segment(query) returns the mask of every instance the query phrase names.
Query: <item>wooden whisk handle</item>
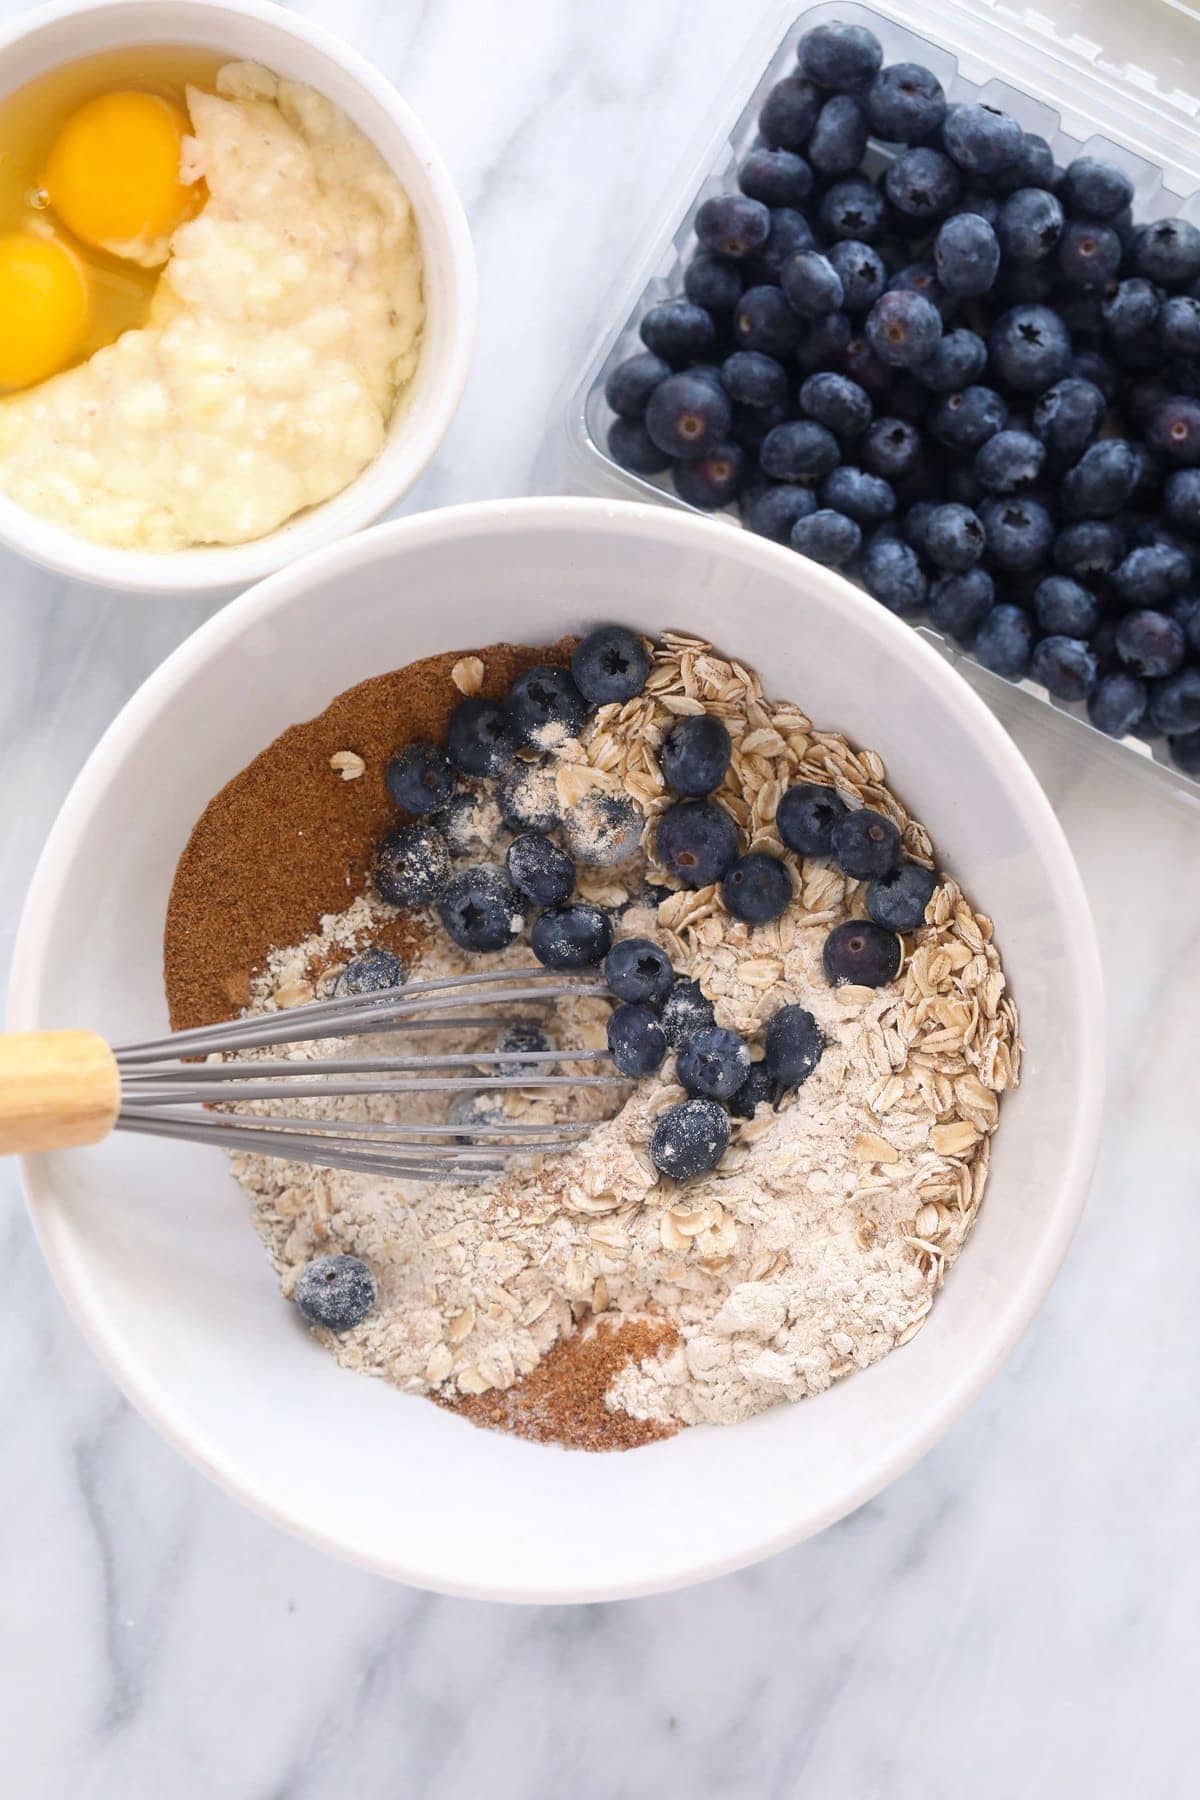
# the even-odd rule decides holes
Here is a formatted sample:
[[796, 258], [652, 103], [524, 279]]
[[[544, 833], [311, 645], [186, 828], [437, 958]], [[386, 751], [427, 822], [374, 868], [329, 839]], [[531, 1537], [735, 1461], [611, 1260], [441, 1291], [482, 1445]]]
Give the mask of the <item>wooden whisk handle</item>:
[[115, 1124], [120, 1105], [120, 1073], [111, 1049], [101, 1037], [88, 1031], [64, 1030], [0, 1035], [0, 1153], [27, 1153], [93, 1144], [107, 1136]]

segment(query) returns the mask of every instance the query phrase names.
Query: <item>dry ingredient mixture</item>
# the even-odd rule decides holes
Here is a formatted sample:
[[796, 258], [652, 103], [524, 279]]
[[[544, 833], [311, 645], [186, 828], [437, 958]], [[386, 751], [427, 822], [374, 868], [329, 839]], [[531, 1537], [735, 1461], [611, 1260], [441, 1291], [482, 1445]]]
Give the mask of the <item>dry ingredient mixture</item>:
[[[368, 1262], [379, 1288], [376, 1307], [349, 1331], [319, 1334], [342, 1362], [459, 1408], [477, 1422], [590, 1449], [632, 1447], [691, 1423], [732, 1423], [782, 1399], [800, 1399], [875, 1361], [919, 1330], [979, 1208], [1001, 1093], [1018, 1078], [1016, 1021], [990, 928], [947, 878], [936, 889], [923, 927], [905, 939], [902, 971], [885, 987], [829, 986], [821, 953], [831, 926], [863, 915], [863, 887], [823, 859], [792, 858], [796, 897], [779, 919], [751, 928], [728, 915], [716, 886], [661, 895], [643, 886], [663, 873], [640, 855], [617, 869], [580, 870], [579, 897], [620, 911], [616, 935], [652, 937], [715, 1004], [717, 1021], [752, 1038], [781, 1006], [800, 1003], [814, 1013], [826, 1043], [813, 1074], [779, 1104], [733, 1125], [732, 1144], [716, 1168], [683, 1185], [661, 1177], [646, 1149], [654, 1120], [685, 1097], [668, 1063], [630, 1087], [621, 1109], [574, 1148], [536, 1165], [516, 1163], [486, 1186], [418, 1185], [246, 1156], [235, 1165], [287, 1294], [316, 1255], [343, 1250]], [[244, 972], [252, 1011], [291, 1005], [325, 991], [354, 949], [398, 940], [410, 974], [463, 973], [478, 963], [441, 933], [433, 916], [401, 915], [363, 891], [366, 850], [395, 815], [384, 795], [349, 803], [362, 814], [341, 869], [314, 856], [310, 840], [406, 737], [437, 736], [459, 690], [501, 692], [514, 670], [515, 652], [506, 648], [437, 661], [353, 690], [318, 720], [287, 734], [212, 804], [182, 862], [168, 928], [168, 981], [175, 1024], [231, 1012]], [[832, 784], [850, 807], [870, 806], [897, 824], [908, 858], [932, 868], [931, 842], [887, 788], [881, 759], [813, 726], [795, 704], [767, 702], [755, 675], [698, 641], [670, 633], [657, 647], [645, 694], [594, 713], [578, 740], [556, 745], [558, 797], [566, 805], [607, 795], [632, 796], [647, 813], [646, 848], [670, 799], [657, 764], [663, 738], [677, 717], [709, 711], [727, 725], [733, 757], [717, 799], [741, 827], [746, 847], [786, 855], [773, 823], [781, 793], [798, 780]], [[220, 968], [221, 921], [200, 892], [232, 821], [248, 823], [289, 769], [321, 805], [300, 813], [311, 900], [325, 913], [315, 930], [276, 933], [270, 954], [253, 935], [261, 841], [241, 867], [236, 966]], [[608, 1002], [584, 999], [558, 1014], [551, 1040], [580, 1048], [604, 1044]], [[601, 1100], [519, 1095], [520, 1117], [596, 1117]], [[405, 683], [425, 694], [420, 725], [396, 706]], [[488, 966], [530, 966], [530, 950], [518, 942]], [[294, 885], [272, 908], [299, 924], [300, 892]], [[306, 1102], [325, 1113], [346, 1102]]]

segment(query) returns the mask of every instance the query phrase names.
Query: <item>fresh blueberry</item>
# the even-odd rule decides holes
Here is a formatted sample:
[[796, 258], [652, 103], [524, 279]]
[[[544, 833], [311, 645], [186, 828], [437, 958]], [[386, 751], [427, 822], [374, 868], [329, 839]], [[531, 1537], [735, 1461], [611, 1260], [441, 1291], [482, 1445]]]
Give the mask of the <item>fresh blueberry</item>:
[[780, 284], [789, 303], [800, 316], [809, 318], [841, 310], [845, 297], [841, 278], [826, 255], [816, 250], [806, 250], [797, 253], [785, 262], [780, 273]]
[[873, 988], [885, 986], [893, 980], [899, 971], [902, 957], [902, 945], [896, 933], [872, 921], [848, 920], [834, 928], [826, 939], [823, 951], [823, 965], [827, 981], [832, 986], [852, 985]]
[[1028, 496], [1004, 497], [989, 495], [980, 502], [979, 515], [985, 532], [987, 549], [995, 565], [1010, 574], [1029, 573], [1041, 567], [1047, 559], [1055, 532], [1053, 519], [1043, 503]]
[[758, 285], [745, 290], [734, 312], [734, 333], [739, 347], [778, 356], [787, 354], [794, 350], [802, 331], [802, 322], [787, 300], [780, 288], [770, 285]]
[[525, 903], [505, 874], [496, 866], [485, 864], [467, 869], [452, 877], [446, 886], [439, 903], [439, 914], [445, 928], [455, 943], [465, 950], [483, 953], [504, 949], [519, 936], [525, 925]]
[[689, 1094], [725, 1101], [736, 1093], [749, 1074], [750, 1052], [745, 1040], [736, 1032], [713, 1025], [695, 1034], [678, 1051], [676, 1059], [676, 1075], [679, 1082]]
[[866, 334], [871, 345], [882, 361], [891, 365], [912, 368], [925, 361], [935, 350], [942, 333], [941, 319], [936, 308], [922, 296], [910, 290], [899, 289], [887, 292], [873, 305], [866, 321]]
[[735, 351], [727, 357], [721, 366], [721, 381], [730, 398], [737, 402], [758, 407], [772, 406], [785, 399], [789, 389], [788, 373], [783, 364], [775, 358], [753, 351]]
[[732, 420], [731, 404], [721, 385], [693, 372], [673, 374], [659, 384], [650, 396], [645, 417], [646, 429], [654, 443], [672, 458], [704, 456], [714, 445], [727, 438]]
[[780, 916], [791, 902], [793, 892], [791, 878], [786, 866], [779, 858], [764, 852], [750, 852], [737, 860], [727, 871], [721, 880], [721, 892], [726, 908], [734, 918], [751, 925], [766, 923]]
[[603, 961], [612, 944], [613, 930], [611, 917], [605, 910], [592, 905], [574, 903], [554, 907], [540, 913], [533, 924], [530, 941], [534, 956], [545, 966], [556, 970], [573, 971], [593, 967]]
[[344, 1253], [335, 1253], [319, 1257], [308, 1263], [301, 1272], [294, 1291], [294, 1297], [299, 1310], [309, 1323], [339, 1333], [355, 1327], [367, 1317], [376, 1303], [377, 1287], [373, 1274], [361, 1259]]
[[1163, 305], [1158, 318], [1158, 336], [1163, 350], [1169, 358], [1200, 359], [1200, 299], [1192, 295], [1179, 295], [1168, 298]]
[[705, 1173], [716, 1167], [728, 1146], [730, 1134], [729, 1116], [721, 1105], [706, 1097], [693, 1097], [671, 1108], [658, 1119], [651, 1136], [650, 1155], [655, 1166], [664, 1176], [679, 1181], [685, 1181]]
[[1136, 273], [1151, 281], [1173, 290], [1186, 288], [1200, 276], [1200, 229], [1186, 221], [1177, 218], [1159, 220], [1140, 228], [1135, 235], [1132, 250], [1132, 262]]
[[1017, 161], [1023, 150], [1023, 132], [1017, 121], [1001, 110], [984, 103], [973, 103], [949, 108], [942, 126], [941, 139], [947, 153], [960, 168], [974, 176], [992, 175]]
[[961, 187], [961, 178], [953, 162], [939, 150], [924, 145], [904, 152], [888, 167], [884, 179], [885, 194], [898, 213], [907, 219], [926, 224], [947, 214], [958, 199]]
[[1034, 433], [1041, 440], [1054, 467], [1064, 468], [1075, 462], [1095, 439], [1104, 422], [1107, 406], [1104, 395], [1092, 382], [1068, 376], [1042, 392], [1035, 402], [1031, 420]]
[[626, 359], [611, 372], [605, 384], [605, 395], [610, 408], [622, 418], [639, 420], [643, 417], [648, 400], [655, 387], [672, 372], [670, 366], [661, 356], [645, 351]]
[[1176, 464], [1193, 467], [1200, 463], [1200, 401], [1185, 395], [1176, 395], [1165, 401], [1154, 410], [1146, 430], [1147, 444]]
[[1009, 429], [996, 433], [977, 452], [974, 464], [975, 475], [983, 488], [996, 494], [1011, 494], [1027, 490], [1036, 484], [1045, 459], [1045, 448], [1040, 439], [1027, 432]]
[[776, 1091], [764, 1060], [752, 1061], [746, 1080], [727, 1103], [727, 1109], [731, 1117], [743, 1120], [753, 1120], [760, 1105], [769, 1104], [776, 1098]]
[[692, 979], [679, 977], [675, 981], [661, 1007], [660, 1018], [668, 1044], [677, 1049], [699, 1032], [715, 1024], [713, 1003], [704, 996], [698, 983]]
[[617, 1071], [631, 1078], [638, 1078], [652, 1073], [661, 1067], [667, 1052], [667, 1041], [656, 1014], [646, 1004], [626, 1003], [617, 1007], [610, 1016], [607, 1027], [607, 1043]]
[[1167, 610], [1183, 628], [1189, 651], [1200, 655], [1200, 594], [1193, 593], [1179, 596], [1172, 600]]
[[764, 1040], [764, 1062], [768, 1076], [778, 1092], [801, 1086], [815, 1070], [825, 1046], [825, 1040], [812, 1013], [800, 1005], [792, 1004], [781, 1008], [769, 1019]]
[[804, 556], [827, 567], [842, 568], [852, 561], [861, 547], [862, 533], [859, 525], [843, 513], [827, 508], [820, 508], [808, 517], [797, 521], [791, 535], [791, 547]]
[[811, 82], [800, 75], [788, 75], [773, 86], [759, 114], [759, 130], [766, 145], [771, 148], [782, 148], [797, 152], [803, 151], [815, 124], [822, 102], [822, 94]]
[[803, 329], [794, 353], [797, 365], [803, 372], [839, 368], [844, 364], [846, 350], [852, 335], [851, 321], [843, 311], [823, 315], [808, 322]]
[[801, 385], [799, 393], [800, 405], [806, 414], [842, 439], [854, 438], [865, 432], [871, 420], [873, 410], [869, 396], [859, 385], [838, 372], [823, 371], [808, 376]]
[[866, 910], [871, 921], [894, 933], [908, 933], [916, 930], [924, 923], [926, 910], [938, 885], [937, 873], [916, 863], [904, 861], [889, 873], [870, 882], [865, 893]]
[[983, 568], [976, 566], [958, 574], [948, 574], [937, 580], [930, 589], [929, 600], [930, 618], [935, 627], [961, 641], [969, 641], [992, 610], [995, 599], [995, 586], [991, 575]]
[[706, 796], [719, 787], [729, 766], [731, 754], [731, 739], [725, 724], [713, 714], [703, 713], [678, 718], [665, 737], [660, 754], [660, 764], [664, 778], [673, 792], [686, 797], [695, 798]]
[[1001, 207], [1001, 201], [994, 192], [989, 191], [981, 186], [968, 186], [961, 191], [960, 196], [948, 217], [958, 213], [974, 213], [983, 218], [996, 229]]
[[713, 446], [703, 457], [675, 462], [672, 472], [676, 492], [687, 504], [703, 510], [715, 510], [729, 505], [739, 492], [746, 466], [744, 452], [738, 444], [729, 442]]
[[811, 420], [796, 420], [779, 425], [770, 432], [760, 448], [760, 462], [766, 473], [779, 480], [802, 483], [818, 481], [839, 464], [841, 455], [837, 440], [827, 428]]
[[990, 333], [989, 352], [993, 368], [1004, 386], [1019, 392], [1038, 392], [1067, 374], [1071, 355], [1071, 340], [1066, 328], [1054, 312], [1041, 305], [1015, 306], [1001, 315]]
[[1200, 468], [1181, 468], [1171, 471], [1164, 484], [1163, 495], [1165, 514], [1172, 524], [1191, 535], [1200, 536]]
[[802, 856], [826, 856], [832, 852], [834, 827], [848, 813], [844, 802], [834, 787], [816, 783], [800, 783], [787, 789], [779, 801], [776, 816], [776, 824], [780, 837], [787, 848]]
[[1200, 667], [1189, 666], [1165, 679], [1152, 682], [1150, 694], [1150, 716], [1159, 731], [1173, 737], [1183, 736], [1200, 729]]
[[913, 371], [914, 377], [922, 386], [936, 393], [966, 390], [984, 371], [987, 363], [987, 346], [975, 331], [960, 327], [944, 333], [931, 355]]
[[885, 141], [913, 145], [925, 141], [941, 124], [946, 112], [946, 99], [941, 83], [929, 69], [917, 63], [897, 63], [881, 69], [872, 80], [863, 100], [871, 133]]
[[1093, 443], [1065, 476], [1060, 489], [1060, 502], [1066, 518], [1092, 519], [1107, 518], [1121, 511], [1133, 493], [1137, 480], [1138, 468], [1132, 446], [1123, 439], [1109, 438]]
[[991, 186], [1002, 199], [1021, 189], [1039, 188], [1054, 189], [1057, 184], [1057, 173], [1051, 148], [1046, 139], [1035, 133], [1023, 132], [1020, 149], [1015, 160], [989, 179]]
[[920, 554], [925, 555], [926, 535], [929, 521], [939, 503], [924, 498], [908, 508], [901, 523], [901, 536]]
[[771, 210], [771, 222], [767, 238], [761, 249], [746, 265], [748, 276], [753, 275], [754, 280], [771, 283], [779, 281], [783, 267], [796, 255], [815, 247], [814, 233], [806, 217], [794, 208], [778, 207]]
[[874, 421], [868, 430], [861, 454], [864, 465], [872, 473], [890, 481], [895, 481], [913, 473], [920, 460], [922, 439], [916, 427], [904, 420], [892, 417], [884, 417]]
[[1171, 615], [1152, 609], [1142, 609], [1128, 613], [1122, 620], [1116, 634], [1116, 651], [1121, 660], [1134, 674], [1143, 678], [1160, 678], [1174, 674], [1183, 663], [1187, 646], [1183, 627]]
[[941, 570], [952, 573], [961, 573], [979, 561], [986, 547], [984, 527], [978, 515], [969, 507], [953, 503], [936, 506], [928, 520], [924, 536], [925, 553]]
[[1168, 739], [1168, 747], [1173, 758], [1179, 768], [1191, 776], [1200, 776], [1200, 727], [1184, 733], [1171, 735]]
[[761, 146], [751, 150], [740, 165], [738, 183], [743, 193], [771, 208], [778, 207], [801, 208], [814, 187], [812, 169], [804, 157], [791, 150]]
[[821, 488], [821, 504], [849, 517], [864, 530], [872, 530], [890, 520], [896, 509], [895, 493], [888, 482], [851, 465], [842, 465], [827, 477]]
[[1031, 674], [1057, 698], [1069, 701], [1083, 700], [1094, 686], [1098, 673], [1097, 657], [1085, 642], [1077, 638], [1054, 633], [1042, 639], [1035, 647], [1031, 662]]
[[1050, 575], [1039, 581], [1033, 592], [1033, 605], [1038, 624], [1044, 632], [1079, 639], [1089, 639], [1099, 623], [1100, 608], [1095, 596], [1077, 581], [1065, 575]]
[[[735, 402], [732, 432], [734, 441], [743, 448], [758, 451], [763, 441], [776, 426], [794, 417], [794, 408], [785, 401], [769, 407], [752, 407]], [[769, 478], [751, 463], [744, 467], [738, 493], [738, 503], [742, 512], [769, 488]]]
[[1094, 220], [1110, 220], [1131, 204], [1134, 194], [1133, 183], [1125, 172], [1108, 162], [1085, 156], [1073, 160], [1066, 168], [1062, 184], [1062, 193], [1065, 204], [1075, 214]]
[[878, 253], [868, 244], [858, 240], [847, 239], [835, 243], [828, 249], [827, 257], [842, 287], [844, 307], [847, 313], [858, 315], [866, 312], [883, 293], [886, 281], [886, 270]]
[[1020, 680], [1028, 671], [1033, 650], [1034, 630], [1029, 616], [1021, 606], [1005, 603], [993, 607], [980, 626], [973, 643], [973, 655], [984, 667], [1010, 680]]
[[548, 1037], [539, 1024], [529, 1019], [514, 1019], [505, 1026], [495, 1040], [493, 1052], [504, 1059], [488, 1066], [503, 1078], [535, 1074], [539, 1067], [538, 1056], [551, 1048]]
[[398, 957], [384, 948], [372, 946], [360, 951], [350, 958], [337, 979], [334, 990], [337, 996], [361, 996], [394, 989], [402, 985], [404, 978], [403, 967]]
[[538, 665], [516, 676], [508, 692], [506, 710], [517, 742], [545, 751], [553, 751], [577, 736], [587, 720], [588, 706], [568, 670], [549, 665]]
[[824, 102], [807, 143], [806, 154], [815, 171], [826, 177], [847, 175], [858, 169], [865, 155], [868, 133], [866, 119], [858, 102], [848, 94], [838, 92]]
[[1056, 253], [1058, 273], [1063, 283], [1072, 288], [1097, 288], [1114, 279], [1121, 265], [1122, 251], [1120, 239], [1110, 227], [1089, 221], [1069, 220], [1064, 227]]
[[622, 702], [635, 697], [643, 691], [650, 672], [650, 661], [641, 638], [635, 633], [617, 625], [605, 625], [590, 631], [578, 644], [572, 654], [571, 669], [577, 688], [589, 705], [598, 706]]
[[609, 951], [604, 964], [605, 979], [612, 993], [622, 1001], [652, 1006], [660, 1004], [671, 991], [674, 977], [669, 959], [657, 944], [646, 938], [632, 937], [618, 940]]
[[562, 820], [562, 830], [567, 849], [578, 863], [591, 867], [612, 867], [628, 860], [639, 848], [645, 824], [644, 813], [630, 795], [594, 790], [567, 810]]
[[887, 291], [904, 291], [918, 294], [936, 308], [940, 317], [944, 322], [957, 303], [940, 284], [932, 257], [905, 264], [890, 274], [887, 284]]
[[[864, 336], [851, 337], [846, 346], [842, 369], [878, 402], [887, 397], [897, 379], [893, 371], [878, 359]], [[877, 292], [867, 304], [872, 304]]]
[[832, 831], [832, 855], [840, 871], [853, 879], [871, 879], [888, 873], [898, 861], [900, 852], [900, 832], [891, 820], [871, 808], [863, 807], [846, 813], [835, 822]]
[[1140, 277], [1130, 277], [1117, 283], [1104, 297], [1101, 304], [1102, 325], [1127, 362], [1129, 345], [1144, 347], [1144, 355], [1132, 359], [1146, 366], [1159, 360], [1157, 330], [1163, 299], [1162, 291], [1152, 283]]
[[438, 899], [445, 889], [451, 873], [449, 849], [441, 832], [429, 823], [402, 825], [384, 837], [376, 847], [374, 861], [374, 882], [379, 895], [390, 904], [404, 908], [424, 906]]
[[993, 292], [993, 303], [998, 307], [1010, 307], [1020, 305], [1047, 305], [1059, 298], [1056, 280], [1056, 268], [1051, 258], [1048, 262], [1035, 265], [1022, 265], [1003, 262]]
[[517, 745], [507, 710], [493, 701], [474, 696], [458, 702], [451, 713], [447, 730], [447, 750], [450, 761], [464, 774], [474, 778], [481, 778], [499, 773], [512, 759]]
[[756, 499], [744, 515], [746, 524], [757, 533], [779, 543], [790, 543], [791, 531], [797, 520], [815, 512], [817, 503], [811, 488], [804, 486], [781, 484], [769, 488]]
[[989, 387], [975, 385], [949, 394], [937, 404], [930, 418], [930, 428], [934, 436], [950, 450], [973, 451], [1006, 426], [1009, 411], [1002, 397]]
[[1109, 404], [1116, 396], [1120, 382], [1119, 373], [1112, 358], [1096, 348], [1086, 347], [1077, 351], [1072, 358], [1069, 373], [1076, 378], [1090, 382], [1099, 389]]
[[1148, 692], [1144, 683], [1128, 671], [1117, 671], [1102, 676], [1088, 695], [1087, 708], [1092, 723], [1107, 734], [1121, 738], [1133, 731], [1145, 716], [1148, 703]]
[[739, 852], [737, 828], [728, 813], [711, 801], [699, 799], [687, 799], [674, 804], [658, 820], [656, 838], [656, 860], [685, 888], [700, 888], [718, 881], [735, 860]]
[[710, 252], [736, 260], [749, 255], [765, 243], [770, 229], [770, 211], [762, 202], [741, 194], [713, 195], [701, 204], [695, 219], [696, 235], [702, 247]]
[[1055, 195], [1040, 188], [1019, 188], [1003, 202], [996, 221], [996, 235], [1006, 264], [1033, 266], [1052, 256], [1058, 245], [1064, 231], [1064, 215], [1061, 203]]
[[934, 260], [939, 280], [947, 292], [956, 296], [977, 296], [986, 293], [993, 285], [1000, 262], [1000, 248], [995, 231], [985, 219], [972, 213], [958, 213], [944, 221], [939, 230], [934, 245]]
[[412, 743], [388, 762], [385, 779], [390, 796], [399, 808], [419, 816], [427, 815], [440, 811], [450, 799], [455, 783], [454, 771], [443, 752], [429, 743]]
[[802, 74], [822, 89], [855, 90], [867, 84], [880, 68], [882, 61], [882, 46], [874, 33], [860, 25], [837, 22], [817, 26], [804, 33], [797, 46], [797, 57]]
[[880, 190], [870, 181], [860, 175], [851, 175], [833, 182], [822, 196], [819, 209], [819, 221], [828, 239], [873, 243], [883, 231], [886, 220], [886, 203]]
[[1183, 591], [1190, 583], [1192, 572], [1191, 558], [1182, 548], [1161, 543], [1134, 548], [1111, 573], [1112, 588], [1127, 606], [1154, 607], [1162, 604]]
[[743, 290], [743, 280], [738, 265], [730, 260], [701, 250], [689, 262], [684, 275], [684, 291], [689, 300], [702, 307], [715, 319], [726, 320], [732, 313]]
[[574, 890], [576, 879], [576, 867], [571, 857], [549, 838], [537, 832], [523, 832], [512, 841], [506, 854], [506, 865], [509, 878], [521, 894], [540, 906], [553, 906], [568, 900]]
[[607, 437], [608, 449], [613, 458], [621, 467], [639, 475], [648, 476], [659, 474], [669, 466], [670, 459], [652, 440], [641, 421], [617, 417], [609, 427]]
[[859, 576], [866, 591], [893, 613], [904, 615], [917, 611], [925, 602], [929, 585], [915, 550], [889, 527], [878, 531], [866, 542], [861, 554]]
[[704, 308], [688, 300], [675, 299], [664, 302], [649, 309], [641, 321], [640, 334], [650, 353], [674, 369], [680, 369], [709, 355], [717, 344], [717, 331], [712, 315]]

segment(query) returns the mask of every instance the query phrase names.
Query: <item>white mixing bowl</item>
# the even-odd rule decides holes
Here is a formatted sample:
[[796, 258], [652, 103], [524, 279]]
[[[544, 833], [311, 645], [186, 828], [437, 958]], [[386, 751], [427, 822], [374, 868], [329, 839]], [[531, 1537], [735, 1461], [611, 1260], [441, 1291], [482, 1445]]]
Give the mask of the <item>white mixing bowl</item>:
[[571, 1453], [481, 1431], [421, 1400], [340, 1368], [307, 1334], [279, 1289], [220, 1153], [119, 1136], [100, 1148], [27, 1160], [24, 1176], [35, 1225], [63, 1293], [98, 1352], [131, 1399], [175, 1445], [238, 1497], [284, 1526], [379, 1571], [446, 1592], [551, 1602], [650, 1593], [732, 1569], [809, 1535], [869, 1498], [936, 1441], [1002, 1363], [1049, 1288], [1079, 1216], [1095, 1151], [1102, 1099], [1103, 1001], [1096, 943], [1080, 878], [1052, 810], [1012, 742], [967, 686], [921, 638], [834, 574], [728, 525], [634, 504], [546, 499], [458, 507], [389, 524], [331, 547], [266, 581], [205, 624], [148, 680], [111, 727], [68, 797], [33, 882], [15, 953], [11, 1026], [90, 1025], [119, 1041], [165, 1027], [160, 943], [172, 872], [197, 817], [211, 796], [278, 733], [362, 679], [431, 653], [513, 639], [536, 644], [611, 618], [645, 629], [691, 628], [760, 669], [771, 691], [883, 754], [896, 790], [921, 819], [975, 903], [992, 915], [1023, 1019], [1024, 1086], [1005, 1101], [982, 1218], [922, 1332], [908, 1347], [819, 1397], [724, 1430], [705, 1427], [621, 1456]]
[[112, 50], [142, 44], [192, 46], [263, 64], [279, 75], [307, 83], [338, 105], [375, 145], [409, 194], [421, 242], [427, 315], [419, 366], [377, 457], [341, 492], [252, 543], [158, 552], [119, 549], [95, 543], [27, 511], [0, 493], [0, 542], [56, 572], [106, 586], [164, 595], [235, 590], [380, 517], [415, 484], [438, 450], [457, 409], [469, 367], [476, 325], [477, 281], [469, 228], [452, 180], [424, 127], [390, 83], [359, 54], [332, 34], [269, 0], [58, 0], [0, 27], [0, 95], [7, 95], [55, 67]]

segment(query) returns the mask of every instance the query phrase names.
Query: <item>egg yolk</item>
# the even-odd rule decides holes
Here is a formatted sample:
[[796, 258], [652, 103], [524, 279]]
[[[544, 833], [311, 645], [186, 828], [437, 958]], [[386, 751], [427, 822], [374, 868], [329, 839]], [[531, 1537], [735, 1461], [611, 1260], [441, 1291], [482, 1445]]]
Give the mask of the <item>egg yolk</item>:
[[57, 241], [16, 234], [0, 237], [0, 388], [21, 388], [40, 382], [64, 367], [80, 349], [87, 321], [88, 297], [84, 274], [72, 254]]
[[99, 96], [78, 109], [64, 124], [51, 148], [42, 183], [57, 216], [83, 243], [149, 264], [166, 261], [169, 234], [195, 210], [200, 194], [180, 181], [181, 142], [189, 127], [185, 114], [169, 102], [148, 92], [120, 91]]

